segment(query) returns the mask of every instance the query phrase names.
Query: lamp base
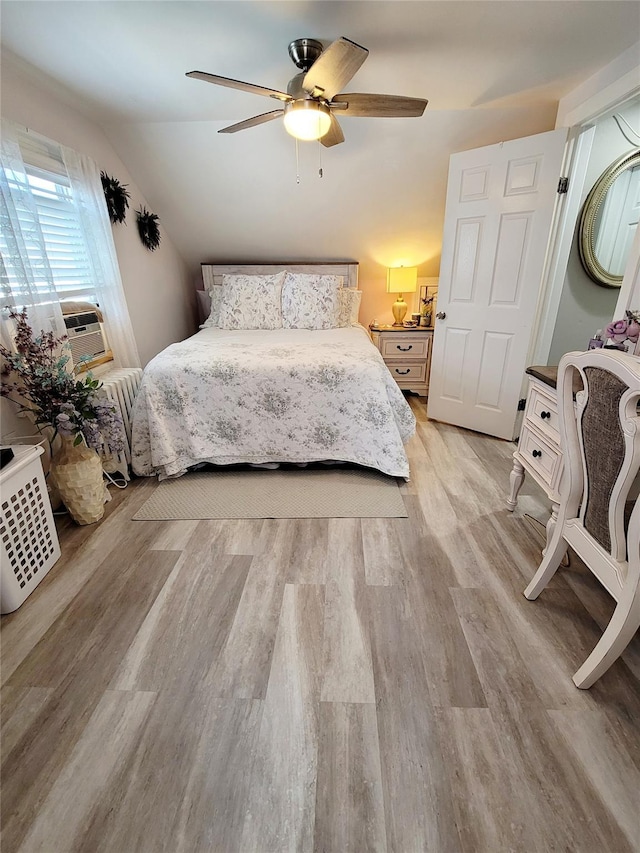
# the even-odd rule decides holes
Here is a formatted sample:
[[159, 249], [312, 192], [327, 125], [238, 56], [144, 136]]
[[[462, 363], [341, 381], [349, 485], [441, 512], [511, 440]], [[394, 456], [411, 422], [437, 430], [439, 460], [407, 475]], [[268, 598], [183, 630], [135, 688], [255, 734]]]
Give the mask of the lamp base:
[[395, 321], [393, 326], [403, 326], [403, 321], [408, 309], [407, 303], [403, 299], [402, 294], [399, 294], [396, 302], [392, 306], [392, 311]]

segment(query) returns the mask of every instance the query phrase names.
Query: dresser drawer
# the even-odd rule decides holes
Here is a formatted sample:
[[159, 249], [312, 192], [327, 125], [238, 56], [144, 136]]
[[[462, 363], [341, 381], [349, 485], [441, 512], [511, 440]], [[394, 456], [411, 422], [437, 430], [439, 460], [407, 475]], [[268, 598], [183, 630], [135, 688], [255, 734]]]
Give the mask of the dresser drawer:
[[559, 430], [557, 400], [546, 394], [540, 389], [536, 385], [532, 385], [530, 390], [526, 414], [526, 420], [534, 424], [536, 428], [548, 433], [555, 442], [559, 442]]
[[556, 486], [556, 481], [562, 462], [562, 455], [559, 448], [536, 433], [525, 423], [522, 429], [518, 446], [518, 455], [524, 459], [528, 467], [534, 469], [550, 489], [554, 490]]
[[399, 383], [410, 381], [426, 382], [426, 363], [424, 360], [420, 362], [412, 362], [408, 360], [402, 361], [389, 360], [385, 362], [394, 379]]
[[413, 337], [410, 333], [406, 335], [395, 333], [391, 336], [382, 336], [381, 351], [384, 359], [396, 359], [409, 360], [415, 358], [426, 358], [428, 351], [429, 339], [423, 336], [417, 337]]

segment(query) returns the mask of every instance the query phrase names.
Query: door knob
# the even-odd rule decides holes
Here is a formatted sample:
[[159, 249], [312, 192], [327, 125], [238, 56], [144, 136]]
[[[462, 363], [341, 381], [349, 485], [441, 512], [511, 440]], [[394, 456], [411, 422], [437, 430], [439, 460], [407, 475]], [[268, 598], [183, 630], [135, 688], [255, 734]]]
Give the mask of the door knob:
[[436, 318], [442, 320], [446, 318], [446, 312], [437, 312], [436, 314]]

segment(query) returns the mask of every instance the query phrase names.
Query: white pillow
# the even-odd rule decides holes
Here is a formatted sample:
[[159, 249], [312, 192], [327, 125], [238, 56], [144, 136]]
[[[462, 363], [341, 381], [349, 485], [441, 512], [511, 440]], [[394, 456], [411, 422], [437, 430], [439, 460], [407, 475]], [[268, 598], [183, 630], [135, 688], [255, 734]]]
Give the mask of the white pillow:
[[339, 306], [338, 327], [347, 327], [358, 324], [358, 318], [362, 292], [354, 288], [346, 288], [342, 287], [339, 292]]
[[200, 328], [220, 328], [220, 313], [222, 298], [222, 286], [215, 286], [209, 292], [201, 291], [197, 291], [198, 296], [201, 306], [205, 308], [208, 299], [209, 305], [209, 310], [207, 318]]
[[282, 291], [282, 324], [284, 328], [329, 329], [338, 326], [339, 304], [339, 292], [341, 288], [342, 280], [340, 276], [328, 275], [293, 273], [287, 272]]
[[282, 327], [282, 309], [281, 305], [283, 284], [286, 273], [284, 272], [272, 275], [223, 275], [219, 328], [232, 330], [247, 329], [276, 329]]

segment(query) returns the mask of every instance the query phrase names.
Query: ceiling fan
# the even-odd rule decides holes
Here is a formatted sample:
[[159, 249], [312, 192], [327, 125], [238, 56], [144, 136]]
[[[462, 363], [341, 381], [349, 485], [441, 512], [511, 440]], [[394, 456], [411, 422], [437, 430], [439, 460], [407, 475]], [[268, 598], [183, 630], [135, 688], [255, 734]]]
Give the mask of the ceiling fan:
[[324, 49], [322, 43], [310, 38], [296, 39], [289, 44], [288, 51], [293, 63], [302, 70], [290, 80], [285, 92], [199, 71], [188, 72], [186, 76], [272, 98], [281, 102], [282, 108], [255, 116], [222, 129], [219, 133], [234, 133], [284, 116], [285, 129], [296, 138], [304, 140], [319, 140], [327, 148], [345, 141], [343, 133], [334, 112], [349, 117], [418, 117], [423, 114], [428, 102], [424, 99], [382, 94], [340, 93], [341, 89], [350, 81], [367, 57], [369, 50], [342, 36]]

